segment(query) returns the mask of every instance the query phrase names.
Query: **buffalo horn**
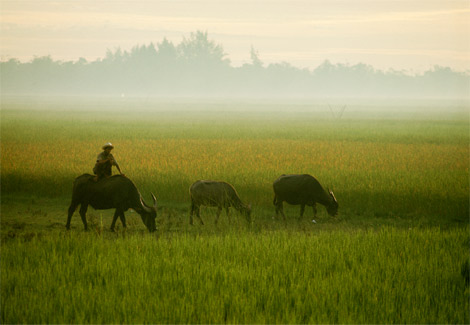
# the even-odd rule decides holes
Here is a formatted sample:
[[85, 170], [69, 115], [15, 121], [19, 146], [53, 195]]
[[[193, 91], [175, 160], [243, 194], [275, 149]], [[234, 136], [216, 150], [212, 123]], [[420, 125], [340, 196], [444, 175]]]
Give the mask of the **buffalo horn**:
[[154, 194], [152, 192], [151, 195], [154, 203], [153, 207], [156, 208], [157, 208], [157, 200]]
[[337, 200], [332, 190], [330, 188], [329, 191], [330, 194], [333, 198], [336, 203], [337, 201]]
[[150, 213], [152, 210], [147, 206], [143, 200], [142, 196], [141, 198], [140, 196], [140, 201], [143, 209], [147, 212]]

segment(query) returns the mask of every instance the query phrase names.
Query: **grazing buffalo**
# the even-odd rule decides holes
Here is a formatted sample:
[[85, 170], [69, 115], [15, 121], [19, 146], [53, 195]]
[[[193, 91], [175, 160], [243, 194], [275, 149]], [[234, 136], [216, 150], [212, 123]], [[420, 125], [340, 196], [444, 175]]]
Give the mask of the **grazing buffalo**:
[[243, 203], [239, 197], [237, 192], [233, 186], [225, 182], [206, 180], [199, 180], [191, 185], [190, 190], [191, 205], [190, 218], [190, 224], [193, 225], [193, 215], [195, 211], [201, 223], [204, 224], [200, 216], [200, 207], [201, 205], [205, 206], [218, 207], [217, 215], [215, 223], [217, 224], [222, 208], [226, 208], [226, 213], [229, 218], [229, 208], [233, 207], [240, 212], [244, 214], [248, 221], [250, 223], [251, 206]]
[[338, 207], [338, 203], [332, 191], [330, 189], [327, 193], [320, 184], [313, 176], [306, 174], [300, 175], [283, 175], [273, 182], [273, 187], [275, 196], [273, 203], [276, 209], [276, 216], [280, 211], [285, 221], [285, 216], [283, 210], [283, 201], [293, 205], [301, 205], [300, 218], [304, 215], [305, 205], [312, 206], [315, 218], [317, 213], [316, 207], [316, 203], [324, 205], [327, 210], [329, 215], [333, 216], [337, 215]]
[[116, 209], [111, 226], [113, 232], [118, 216], [122, 223], [123, 227], [126, 227], [124, 212], [131, 208], [137, 212], [141, 217], [143, 222], [149, 231], [152, 232], [156, 230], [156, 226], [155, 221], [157, 213], [157, 204], [155, 196], [151, 194], [155, 205], [151, 206], [147, 206], [144, 202], [140, 193], [133, 182], [125, 176], [117, 175], [97, 181], [93, 180], [94, 176], [89, 174], [83, 174], [75, 179], [73, 187], [72, 201], [68, 210], [68, 216], [66, 228], [70, 230], [70, 224], [72, 216], [79, 204], [81, 206], [79, 212], [86, 231], [87, 229], [86, 212], [89, 204], [96, 210], [109, 209]]

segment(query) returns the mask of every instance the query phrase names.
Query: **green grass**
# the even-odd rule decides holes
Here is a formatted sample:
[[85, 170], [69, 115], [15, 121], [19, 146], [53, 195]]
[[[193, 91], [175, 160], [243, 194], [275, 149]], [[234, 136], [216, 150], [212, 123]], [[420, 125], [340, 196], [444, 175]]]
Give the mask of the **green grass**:
[[2, 323], [152, 323], [469, 323], [469, 292], [460, 276], [460, 263], [467, 249], [464, 245], [468, 239], [468, 229], [442, 231], [436, 228], [424, 230], [399, 230], [392, 228], [383, 228], [377, 231], [337, 231], [303, 233], [286, 231], [264, 232], [244, 232], [230, 231], [217, 235], [182, 233], [157, 238], [146, 234], [129, 236], [121, 233], [114, 236], [101, 234], [59, 233], [41, 238], [9, 240], [2, 248], [1, 272], [2, 292]]
[[[469, 256], [469, 130], [468, 107], [453, 103], [372, 104], [354, 100], [340, 120], [331, 118], [327, 105], [316, 102], [186, 102], [125, 100], [22, 100], [2, 100], [1, 121], [1, 323], [470, 323], [470, 293], [460, 274], [460, 267]], [[159, 201], [157, 234], [149, 235], [136, 213], [127, 212], [128, 230], [123, 230], [118, 222], [117, 233], [109, 232], [113, 211], [88, 211], [91, 232], [85, 233], [77, 212], [72, 221], [72, 231], [65, 232], [66, 214], [74, 177], [91, 171], [101, 145], [109, 141], [115, 144], [114, 154], [125, 174], [133, 180], [147, 200], [155, 193]], [[339, 217], [330, 219], [322, 206], [314, 225], [310, 208], [299, 221], [299, 207], [286, 205], [287, 223], [274, 218], [272, 183], [282, 173], [311, 173], [325, 186], [333, 189], [340, 205]], [[231, 224], [223, 212], [219, 225], [214, 225], [215, 209], [203, 208], [201, 213], [206, 225], [189, 226], [189, 187], [196, 179], [222, 179], [233, 184], [244, 201], [253, 205], [253, 223], [249, 224], [233, 210]]]

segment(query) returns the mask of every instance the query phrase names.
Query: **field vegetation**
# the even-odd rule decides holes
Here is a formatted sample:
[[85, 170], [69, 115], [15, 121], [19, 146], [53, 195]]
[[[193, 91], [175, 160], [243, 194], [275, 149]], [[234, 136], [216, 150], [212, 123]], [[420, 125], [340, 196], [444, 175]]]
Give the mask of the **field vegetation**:
[[[350, 100], [341, 120], [332, 115], [326, 101], [287, 101], [197, 100], [179, 101], [143, 99], [7, 98], [2, 99], [1, 124], [1, 291], [1, 323], [333, 323], [470, 323], [469, 292], [460, 275], [460, 266], [469, 256], [469, 109], [462, 102], [387, 102]], [[158, 232], [150, 236], [135, 212], [127, 212], [128, 230], [108, 231], [113, 212], [89, 210], [88, 217], [92, 230], [85, 234], [78, 213], [74, 216], [70, 233], [65, 231], [66, 211], [70, 201], [73, 178], [91, 172], [97, 155], [108, 140], [115, 145], [114, 154], [126, 176], [132, 179], [148, 202], [153, 191], [159, 200]], [[274, 218], [272, 182], [283, 173], [310, 173], [326, 188], [332, 188], [339, 202], [339, 217], [331, 218], [321, 206], [316, 224], [312, 222], [312, 209], [307, 209], [304, 218], [299, 220], [299, 207], [285, 206], [288, 222]], [[215, 209], [200, 210], [206, 225], [189, 226], [189, 186], [198, 179], [224, 180], [234, 185], [244, 202], [253, 204], [253, 222], [249, 224], [233, 210], [231, 224], [223, 213], [218, 226], [213, 225]]]
[[405, 230], [386, 227], [378, 231], [359, 230], [354, 232], [341, 230], [316, 232], [280, 231], [268, 232], [228, 231], [214, 235], [198, 235], [186, 232], [161, 237], [159, 241], [149, 235], [115, 236], [64, 232], [24, 241], [9, 242], [2, 250], [2, 322], [10, 323], [271, 323], [468, 323], [468, 291], [462, 283], [458, 261], [465, 250], [462, 244], [468, 237], [468, 232], [463, 229], [444, 231], [437, 229]]

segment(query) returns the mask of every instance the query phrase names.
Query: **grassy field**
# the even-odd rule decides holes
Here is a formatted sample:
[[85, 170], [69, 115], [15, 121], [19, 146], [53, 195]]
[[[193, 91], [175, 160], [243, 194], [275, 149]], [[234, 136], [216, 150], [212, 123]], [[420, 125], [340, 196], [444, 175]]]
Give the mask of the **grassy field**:
[[[464, 102], [365, 102], [350, 100], [342, 119], [334, 119], [324, 102], [177, 101], [88, 99], [3, 99], [1, 114], [1, 291], [1, 323], [334, 323], [470, 323], [469, 290], [459, 273], [461, 264], [469, 256], [469, 114]], [[78, 214], [74, 216], [70, 233], [64, 230], [73, 179], [83, 173], [90, 173], [101, 146], [110, 140], [115, 146], [114, 154], [125, 174], [134, 181], [149, 203], [151, 190], [159, 199], [158, 234], [150, 236], [135, 213], [127, 213], [128, 229], [108, 232], [113, 211], [88, 211], [92, 231], [85, 234]], [[334, 191], [340, 206], [338, 218], [330, 218], [321, 206], [316, 224], [312, 223], [312, 209], [299, 221], [299, 207], [285, 206], [288, 222], [274, 219], [272, 182], [283, 173], [309, 173]], [[201, 209], [205, 225], [188, 226], [189, 186], [198, 179], [222, 179], [234, 185], [244, 202], [253, 204], [253, 224], [249, 224], [234, 211], [230, 225], [223, 212], [219, 226], [213, 225], [214, 209]]]
[[198, 235], [184, 232], [156, 240], [150, 236], [100, 235], [64, 233], [11, 243], [2, 248], [2, 323], [308, 323], [468, 323], [468, 293], [459, 274], [460, 266], [457, 262], [465, 252], [464, 241], [468, 239], [468, 232], [464, 229], [441, 231], [437, 229], [417, 230], [401, 230], [385, 228], [378, 231], [363, 231], [347, 232], [342, 230], [304, 233], [287, 231], [263, 232], [248, 232], [228, 231], [214, 236]]

